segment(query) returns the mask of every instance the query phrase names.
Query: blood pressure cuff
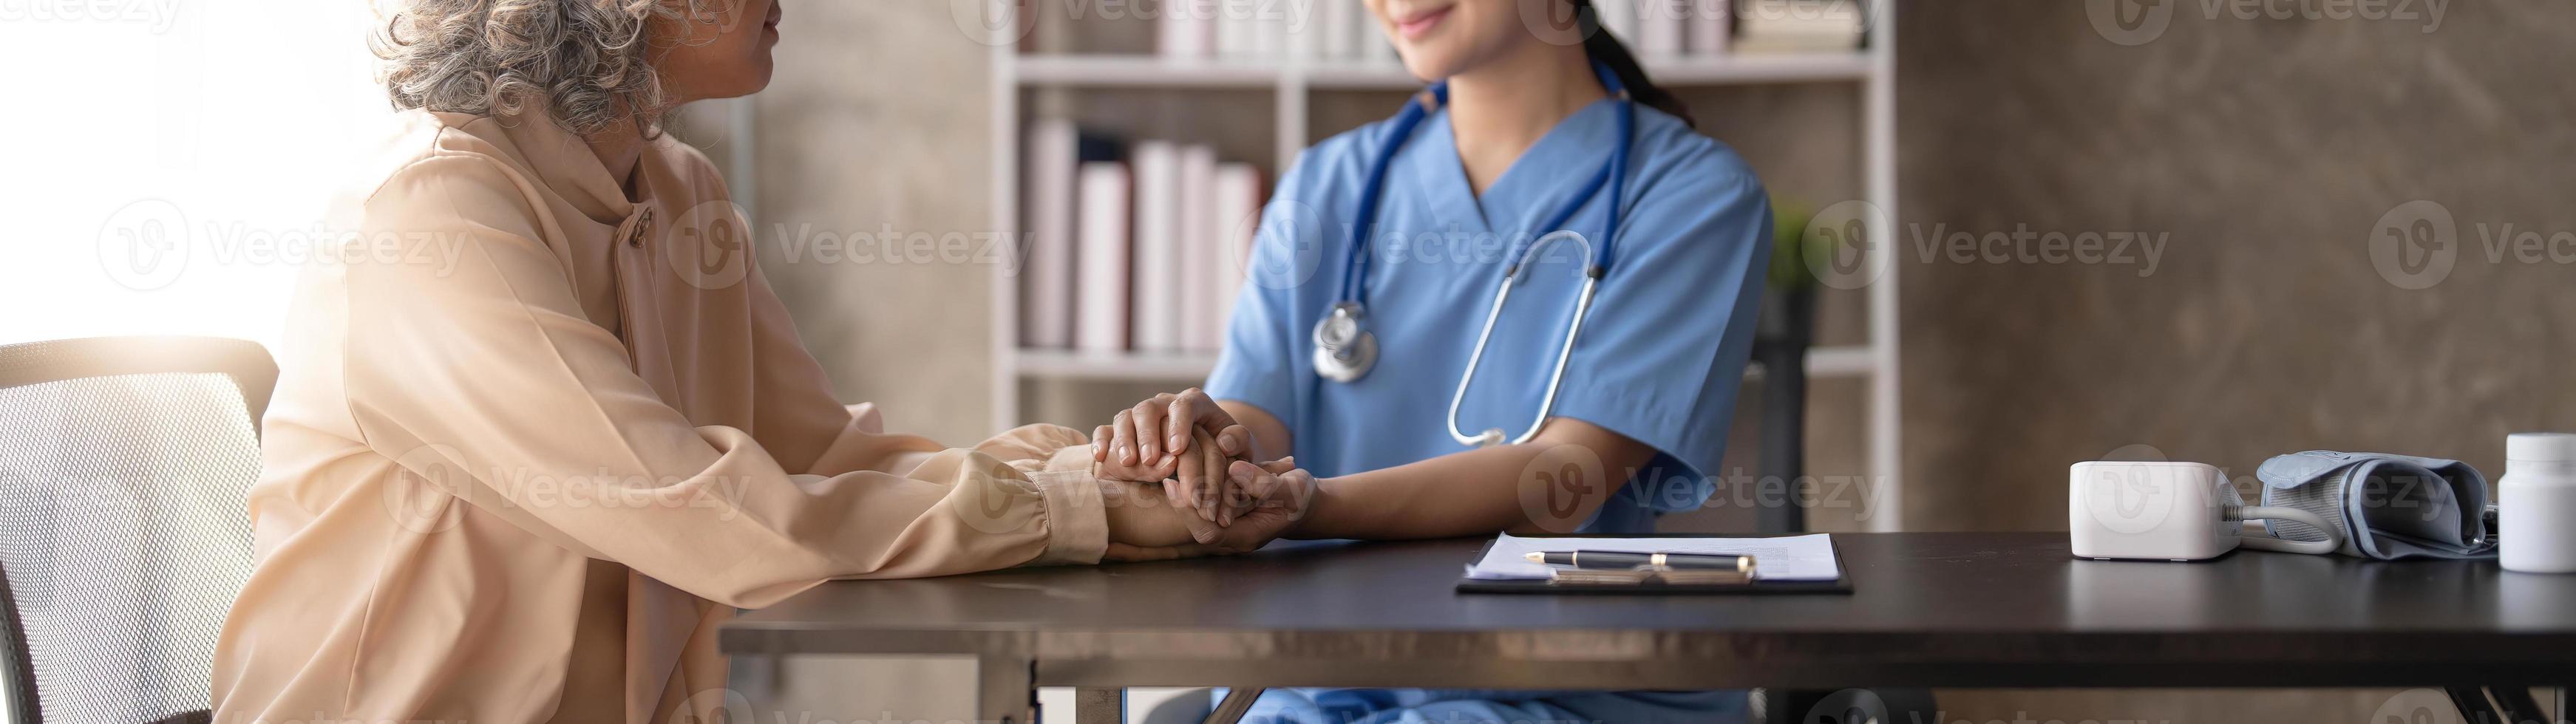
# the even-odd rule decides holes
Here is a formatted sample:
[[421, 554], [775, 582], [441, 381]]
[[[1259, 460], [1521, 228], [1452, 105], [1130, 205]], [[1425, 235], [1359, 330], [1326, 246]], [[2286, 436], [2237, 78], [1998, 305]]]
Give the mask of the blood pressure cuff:
[[[2262, 505], [2303, 509], [2343, 528], [2345, 542], [2339, 553], [2381, 560], [2409, 558], [2475, 559], [2495, 557], [2495, 543], [2484, 517], [2490, 495], [2487, 482], [2477, 470], [2459, 461], [2375, 453], [2308, 451], [2272, 457], [2258, 467]], [[2275, 537], [2295, 541], [2327, 541], [2326, 533], [2304, 523], [2266, 519], [2263, 527]]]

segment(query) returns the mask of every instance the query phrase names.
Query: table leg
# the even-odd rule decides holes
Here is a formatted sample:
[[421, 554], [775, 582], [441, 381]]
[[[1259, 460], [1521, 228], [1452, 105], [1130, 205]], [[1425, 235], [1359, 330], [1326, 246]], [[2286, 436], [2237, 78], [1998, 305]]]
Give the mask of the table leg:
[[978, 686], [977, 721], [1004, 724], [1036, 724], [1035, 711], [1036, 690], [1032, 681], [1032, 664], [1028, 659], [987, 655], [979, 658], [977, 668]]
[[2489, 692], [2498, 706], [2504, 722], [2512, 724], [2545, 724], [2551, 720], [2541, 709], [2536, 700], [2525, 687], [2511, 686], [2507, 687], [2489, 687]]
[[1249, 710], [1264, 690], [1257, 687], [1238, 687], [1229, 689], [1227, 695], [1203, 722], [1203, 724], [1236, 724]]
[[2555, 697], [2555, 705], [2552, 711], [2557, 722], [2576, 722], [2576, 711], [2571, 711], [2569, 707], [2571, 702], [2570, 689], [2576, 687], [2562, 686], [2556, 688]]
[[1124, 689], [1111, 687], [1080, 687], [1075, 690], [1075, 724], [1124, 724]]

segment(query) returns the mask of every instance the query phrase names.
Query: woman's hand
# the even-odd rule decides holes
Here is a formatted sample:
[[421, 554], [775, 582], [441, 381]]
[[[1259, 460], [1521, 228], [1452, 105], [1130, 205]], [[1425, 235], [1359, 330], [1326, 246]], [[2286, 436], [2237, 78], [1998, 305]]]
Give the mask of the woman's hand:
[[1200, 518], [1191, 510], [1161, 496], [1155, 485], [1102, 478], [1110, 537], [1106, 559], [1118, 561], [1159, 560], [1246, 552], [1257, 549], [1290, 531], [1309, 511], [1316, 493], [1315, 480], [1305, 471], [1297, 469], [1292, 459], [1258, 465], [1234, 460], [1224, 476], [1241, 495], [1227, 507], [1235, 512], [1232, 525], [1222, 527]]
[[1194, 434], [1202, 433], [1213, 440], [1216, 452], [1230, 459], [1249, 455], [1252, 446], [1250, 432], [1197, 387], [1180, 392], [1159, 394], [1118, 413], [1111, 424], [1099, 426], [1094, 432], [1094, 458], [1106, 467], [1139, 476], [1160, 470], [1167, 479], [1165, 493], [1168, 498], [1187, 502], [1204, 520], [1224, 525], [1231, 524], [1232, 513], [1223, 502], [1235, 495], [1224, 489], [1227, 478], [1225, 464], [1209, 465], [1205, 458], [1192, 465], [1189, 454], [1205, 446], [1192, 443]]

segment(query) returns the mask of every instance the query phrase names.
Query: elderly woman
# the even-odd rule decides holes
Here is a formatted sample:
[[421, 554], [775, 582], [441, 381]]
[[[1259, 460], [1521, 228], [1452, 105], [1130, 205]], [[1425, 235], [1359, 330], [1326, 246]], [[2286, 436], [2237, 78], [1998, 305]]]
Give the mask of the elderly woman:
[[[879, 431], [872, 413], [836, 404], [822, 369], [799, 343], [787, 313], [739, 244], [744, 226], [708, 160], [657, 132], [657, 119], [681, 102], [756, 93], [768, 82], [781, 12], [770, 0], [408, 0], [395, 7], [378, 45], [402, 127], [362, 180], [360, 238], [436, 238], [458, 254], [437, 264], [359, 263], [316, 268], [300, 283], [264, 435], [264, 474], [249, 496], [259, 562], [222, 633], [212, 688], [219, 721], [671, 721], [721, 703], [725, 664], [713, 649], [716, 626], [740, 607], [761, 607], [828, 579], [941, 575], [1016, 566], [1182, 555], [1214, 528], [1128, 480], [1162, 481], [1176, 467], [1096, 469], [1084, 436], [1058, 427], [1022, 427], [963, 450]], [[1235, 462], [1210, 454], [1184, 464], [1215, 467]], [[1230, 543], [1256, 546], [1262, 537], [1228, 531]]]

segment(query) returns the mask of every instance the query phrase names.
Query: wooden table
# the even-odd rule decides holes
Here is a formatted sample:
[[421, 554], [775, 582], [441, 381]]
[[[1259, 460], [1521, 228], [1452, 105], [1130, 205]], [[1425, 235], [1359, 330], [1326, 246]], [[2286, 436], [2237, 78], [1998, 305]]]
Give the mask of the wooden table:
[[734, 621], [721, 632], [721, 647], [739, 663], [780, 666], [814, 655], [969, 655], [979, 661], [980, 719], [1030, 721], [1034, 687], [1235, 686], [1677, 689], [1900, 687], [2154, 687], [2559, 686], [2576, 680], [2576, 577], [2505, 573], [2490, 562], [2371, 562], [2342, 557], [2243, 552], [2202, 564], [2074, 560], [2063, 533], [1835, 535], [1857, 590], [1849, 596], [1553, 596], [1456, 594], [1451, 586], [1484, 541], [1280, 544], [1245, 557], [1140, 564], [1022, 569], [936, 579], [830, 583]]

